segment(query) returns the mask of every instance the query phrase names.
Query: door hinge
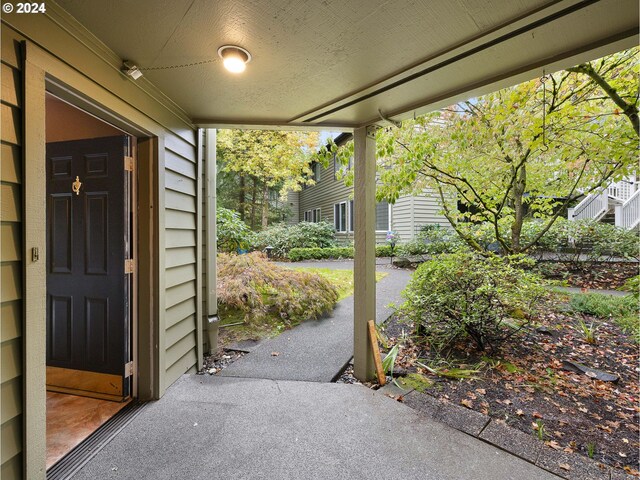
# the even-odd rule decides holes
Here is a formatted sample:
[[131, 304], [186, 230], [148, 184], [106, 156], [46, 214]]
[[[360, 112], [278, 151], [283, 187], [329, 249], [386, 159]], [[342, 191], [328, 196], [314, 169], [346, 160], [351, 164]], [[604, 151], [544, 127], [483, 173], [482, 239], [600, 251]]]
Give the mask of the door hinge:
[[134, 260], [132, 259], [126, 259], [125, 262], [125, 274], [130, 274], [134, 272]]
[[131, 361], [125, 364], [125, 378], [127, 378], [133, 376], [134, 372], [134, 366], [133, 361]]
[[124, 159], [124, 170], [126, 171], [133, 172], [134, 168], [134, 157], [129, 156], [125, 156]]

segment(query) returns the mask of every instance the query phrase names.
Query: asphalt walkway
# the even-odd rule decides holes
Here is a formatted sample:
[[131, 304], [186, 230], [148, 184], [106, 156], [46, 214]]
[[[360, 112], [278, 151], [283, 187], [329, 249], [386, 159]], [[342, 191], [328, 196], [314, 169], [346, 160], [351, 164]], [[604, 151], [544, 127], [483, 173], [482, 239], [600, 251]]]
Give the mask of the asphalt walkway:
[[545, 480], [558, 478], [526, 461], [421, 414], [397, 401], [359, 385], [229, 378], [214, 376], [185, 376], [169, 388], [162, 400], [148, 404], [123, 430], [74, 476], [73, 480], [117, 479], [156, 480], [205, 479], [350, 480], [369, 479], [402, 480], [412, 479], [431, 480]]
[[[354, 303], [352, 295], [338, 303], [331, 316], [313, 321], [307, 321], [276, 337], [262, 342], [249, 353], [224, 369], [220, 375], [228, 377], [255, 378], [320, 382], [330, 382], [341, 373], [353, 354], [353, 319]], [[405, 288], [412, 272], [391, 267], [388, 259], [378, 261], [377, 270], [388, 274], [377, 283], [377, 311], [376, 320], [379, 324], [389, 318], [394, 310], [387, 306], [391, 303], [399, 304], [402, 300], [400, 293]], [[323, 261], [321, 262], [297, 262], [283, 266], [307, 266], [340, 270], [353, 270], [353, 261]]]

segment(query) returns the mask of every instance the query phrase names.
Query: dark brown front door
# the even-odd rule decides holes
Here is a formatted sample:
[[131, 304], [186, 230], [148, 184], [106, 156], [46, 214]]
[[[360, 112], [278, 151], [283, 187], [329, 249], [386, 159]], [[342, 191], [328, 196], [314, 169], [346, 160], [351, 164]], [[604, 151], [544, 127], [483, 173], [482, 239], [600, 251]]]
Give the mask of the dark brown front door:
[[128, 136], [118, 136], [94, 139], [48, 143], [46, 163], [47, 173], [47, 226], [48, 230], [47, 273], [47, 386], [51, 390], [108, 398], [116, 400], [125, 398], [130, 394], [126, 366], [130, 359], [129, 279], [124, 267], [129, 243], [128, 177], [124, 167]]

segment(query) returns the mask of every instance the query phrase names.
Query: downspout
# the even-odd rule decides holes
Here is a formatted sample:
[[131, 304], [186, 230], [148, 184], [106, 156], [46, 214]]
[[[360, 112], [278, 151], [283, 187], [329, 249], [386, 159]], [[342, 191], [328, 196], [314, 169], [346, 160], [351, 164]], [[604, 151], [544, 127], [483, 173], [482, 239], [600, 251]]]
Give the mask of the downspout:
[[217, 264], [216, 260], [217, 248], [216, 215], [216, 129], [206, 129], [205, 191], [205, 195], [206, 247], [205, 259], [206, 265], [206, 308], [209, 355], [217, 353], [218, 343], [219, 320], [218, 316], [216, 283], [217, 285]]

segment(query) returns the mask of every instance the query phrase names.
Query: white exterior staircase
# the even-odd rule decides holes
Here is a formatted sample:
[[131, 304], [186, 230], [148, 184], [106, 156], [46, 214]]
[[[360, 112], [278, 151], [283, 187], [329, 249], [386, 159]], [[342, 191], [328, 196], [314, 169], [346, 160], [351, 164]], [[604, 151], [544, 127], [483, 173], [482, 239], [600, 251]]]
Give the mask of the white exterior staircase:
[[611, 217], [616, 226], [628, 229], [637, 228], [640, 223], [640, 189], [635, 177], [630, 177], [611, 184], [601, 192], [589, 194], [573, 208], [568, 209], [568, 220], [591, 219], [601, 222]]

